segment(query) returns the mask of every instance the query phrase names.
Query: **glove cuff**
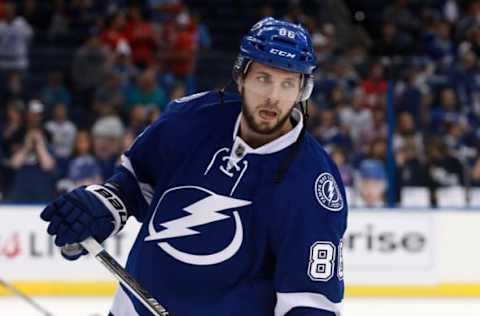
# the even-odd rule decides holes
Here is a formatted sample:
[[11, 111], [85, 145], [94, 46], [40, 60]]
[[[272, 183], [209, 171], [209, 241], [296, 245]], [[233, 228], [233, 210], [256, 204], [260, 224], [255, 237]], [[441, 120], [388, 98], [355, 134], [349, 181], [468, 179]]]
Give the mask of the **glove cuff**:
[[100, 200], [105, 207], [109, 210], [112, 215], [114, 219], [114, 223], [115, 227], [110, 236], [112, 236], [119, 232], [124, 226], [128, 218], [128, 213], [125, 205], [120, 198], [113, 189], [104, 185], [89, 185], [84, 189], [95, 195], [96, 198]]

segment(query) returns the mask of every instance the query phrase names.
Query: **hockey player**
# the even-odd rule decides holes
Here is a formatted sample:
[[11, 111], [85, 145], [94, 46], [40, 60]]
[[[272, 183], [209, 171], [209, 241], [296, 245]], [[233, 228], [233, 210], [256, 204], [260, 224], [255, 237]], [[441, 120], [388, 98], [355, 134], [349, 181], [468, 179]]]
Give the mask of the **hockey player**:
[[[328, 155], [305, 129], [305, 104], [312, 90], [312, 76], [316, 63], [309, 34], [300, 26], [266, 17], [256, 24], [242, 40], [238, 57], [233, 72], [239, 94], [214, 91], [201, 93], [173, 101], [161, 118], [146, 129], [123, 156], [122, 163], [114, 175], [104, 184], [78, 188], [52, 202], [41, 214], [42, 219], [49, 221], [48, 233], [54, 235], [57, 246], [78, 242], [92, 235], [99, 243], [120, 231], [130, 216], [143, 223], [128, 258], [127, 269], [174, 316], [264, 316], [268, 315], [309, 316], [339, 315], [343, 292], [342, 237], [346, 228], [347, 206], [344, 188], [337, 169]], [[109, 315], [118, 316], [146, 316], [150, 313], [129, 293], [120, 286]]]

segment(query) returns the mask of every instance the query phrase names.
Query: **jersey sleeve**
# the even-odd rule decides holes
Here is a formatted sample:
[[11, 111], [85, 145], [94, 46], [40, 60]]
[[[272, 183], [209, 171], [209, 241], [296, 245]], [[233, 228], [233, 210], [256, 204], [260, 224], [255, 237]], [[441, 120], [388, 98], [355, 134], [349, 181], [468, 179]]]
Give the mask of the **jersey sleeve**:
[[142, 222], [151, 203], [156, 189], [161, 190], [171, 177], [177, 166], [190, 148], [189, 144], [195, 134], [192, 126], [197, 120], [199, 111], [204, 107], [214, 103], [218, 98], [216, 93], [207, 91], [175, 100], [169, 103], [159, 119], [144, 130], [136, 139], [131, 147], [121, 156], [121, 164], [113, 176], [107, 182], [113, 183], [119, 192], [122, 199], [126, 204], [128, 212]]
[[282, 207], [284, 211], [277, 221], [275, 238], [273, 246], [276, 266], [275, 271], [275, 287], [277, 299], [275, 316], [324, 316], [341, 315], [341, 304], [344, 295], [343, 266], [342, 250], [343, 244], [342, 238], [346, 229], [347, 206], [344, 188], [338, 175], [334, 172], [322, 171], [311, 177], [310, 183], [290, 189], [291, 201]]
[[129, 215], [133, 215], [142, 223], [154, 194], [155, 188], [162, 179], [168, 179], [168, 170], [172, 169], [171, 159], [174, 159], [171, 142], [175, 137], [175, 127], [177, 119], [176, 114], [164, 114], [161, 118], [146, 128], [136, 139], [132, 145], [121, 157], [121, 163], [116, 169], [115, 174], [106, 182], [113, 183], [120, 193], [121, 198], [126, 204]]

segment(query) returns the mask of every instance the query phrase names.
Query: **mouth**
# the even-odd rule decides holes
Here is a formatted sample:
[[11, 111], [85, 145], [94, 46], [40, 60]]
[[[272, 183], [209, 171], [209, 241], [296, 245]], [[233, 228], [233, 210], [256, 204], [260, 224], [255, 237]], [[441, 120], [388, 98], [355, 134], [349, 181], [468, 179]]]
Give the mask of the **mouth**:
[[277, 113], [274, 111], [273, 111], [266, 109], [261, 109], [259, 112], [259, 116], [264, 120], [269, 120], [267, 121], [273, 120], [277, 117]]

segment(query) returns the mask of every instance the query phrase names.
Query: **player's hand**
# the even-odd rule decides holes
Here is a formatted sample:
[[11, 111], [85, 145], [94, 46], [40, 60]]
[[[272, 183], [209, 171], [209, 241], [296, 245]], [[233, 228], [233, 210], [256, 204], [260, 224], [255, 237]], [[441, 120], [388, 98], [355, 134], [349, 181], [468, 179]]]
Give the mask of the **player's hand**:
[[[55, 236], [55, 244], [60, 247], [66, 245], [80, 242], [91, 236], [99, 242], [103, 242], [112, 233], [115, 228], [115, 221], [111, 212], [97, 196], [96, 194], [88, 190], [84, 187], [80, 187], [68, 193], [64, 194], [55, 200], [42, 211], [40, 217], [49, 223], [47, 230], [49, 234]], [[66, 255], [63, 251], [62, 254], [66, 259], [74, 260], [87, 253], [85, 251], [72, 256]]]

